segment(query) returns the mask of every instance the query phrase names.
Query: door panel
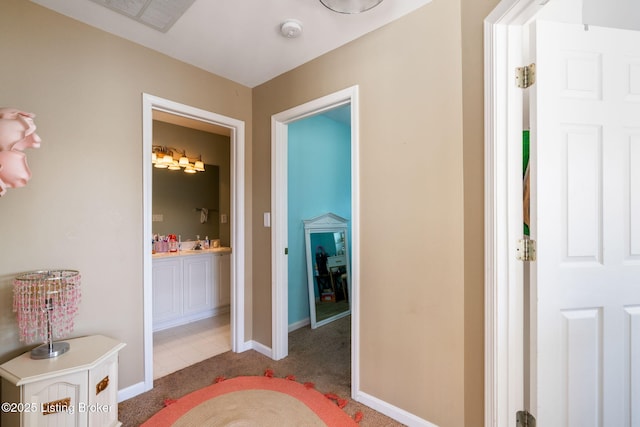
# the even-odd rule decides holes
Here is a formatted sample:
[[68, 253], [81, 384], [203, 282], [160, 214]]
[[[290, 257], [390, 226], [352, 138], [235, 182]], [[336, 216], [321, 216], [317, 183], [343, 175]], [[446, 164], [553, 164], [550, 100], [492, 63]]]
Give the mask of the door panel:
[[532, 159], [532, 238], [537, 240], [537, 261], [532, 264], [532, 320], [537, 321], [532, 328], [532, 348], [531, 409], [540, 425], [577, 427], [640, 426], [640, 35], [636, 32], [575, 25], [538, 21], [532, 27], [536, 67], [536, 83], [531, 87]]
[[[627, 169], [629, 178], [628, 183], [628, 190], [630, 195], [630, 199], [626, 211], [628, 216], [626, 222], [629, 227], [626, 234], [629, 239], [628, 247], [630, 251], [627, 257], [630, 260], [640, 261], [640, 166], [640, 135], [640, 131], [628, 132], [629, 145], [629, 149]], [[640, 103], [640, 95], [638, 100]]]

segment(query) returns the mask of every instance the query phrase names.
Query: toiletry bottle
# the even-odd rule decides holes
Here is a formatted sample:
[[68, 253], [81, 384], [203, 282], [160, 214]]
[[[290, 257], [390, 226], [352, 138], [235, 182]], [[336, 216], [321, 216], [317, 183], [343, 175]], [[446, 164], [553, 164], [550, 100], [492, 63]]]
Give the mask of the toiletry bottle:
[[169, 237], [169, 251], [172, 252], [177, 252], [178, 250], [178, 245], [176, 237], [176, 235], [172, 234], [170, 234]]
[[209, 243], [209, 239], [208, 236], [206, 236], [203, 244], [203, 248], [205, 249], [209, 249], [210, 245]]

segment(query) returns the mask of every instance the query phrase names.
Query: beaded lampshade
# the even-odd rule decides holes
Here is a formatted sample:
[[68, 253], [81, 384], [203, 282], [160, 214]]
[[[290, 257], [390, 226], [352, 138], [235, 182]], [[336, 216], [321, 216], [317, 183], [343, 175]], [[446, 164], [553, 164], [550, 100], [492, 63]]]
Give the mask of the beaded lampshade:
[[16, 312], [20, 341], [30, 344], [36, 342], [45, 342], [32, 350], [31, 357], [35, 359], [44, 359], [58, 356], [69, 350], [69, 344], [64, 342], [53, 342], [53, 337], [62, 338], [67, 336], [73, 331], [74, 321], [81, 296], [81, 277], [79, 272], [74, 270], [44, 270], [28, 272], [21, 274], [14, 279], [14, 288], [13, 311]]

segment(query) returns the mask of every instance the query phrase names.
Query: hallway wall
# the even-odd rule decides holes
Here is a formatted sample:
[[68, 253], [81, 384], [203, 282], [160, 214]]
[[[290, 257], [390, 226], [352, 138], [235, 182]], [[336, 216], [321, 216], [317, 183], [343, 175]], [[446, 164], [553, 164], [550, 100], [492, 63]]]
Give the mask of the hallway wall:
[[[399, 20], [255, 88], [253, 92], [254, 146], [254, 254], [270, 253], [269, 229], [258, 229], [262, 222], [262, 212], [270, 210], [271, 196], [270, 143], [271, 115], [353, 85], [360, 85], [360, 201], [361, 253], [360, 374], [362, 391], [438, 425], [455, 427], [464, 425], [464, 338], [464, 225], [463, 136], [460, 2], [436, 0]], [[267, 345], [271, 344], [271, 257], [256, 257], [254, 264], [254, 338]]]

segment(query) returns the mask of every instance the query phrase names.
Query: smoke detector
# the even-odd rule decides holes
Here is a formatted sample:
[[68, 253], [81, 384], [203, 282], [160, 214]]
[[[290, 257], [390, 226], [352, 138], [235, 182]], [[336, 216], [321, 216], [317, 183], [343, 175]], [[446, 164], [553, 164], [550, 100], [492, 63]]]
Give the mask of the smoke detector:
[[287, 38], [296, 38], [300, 36], [302, 32], [302, 24], [300, 21], [293, 19], [288, 19], [281, 24], [280, 30], [282, 35]]

